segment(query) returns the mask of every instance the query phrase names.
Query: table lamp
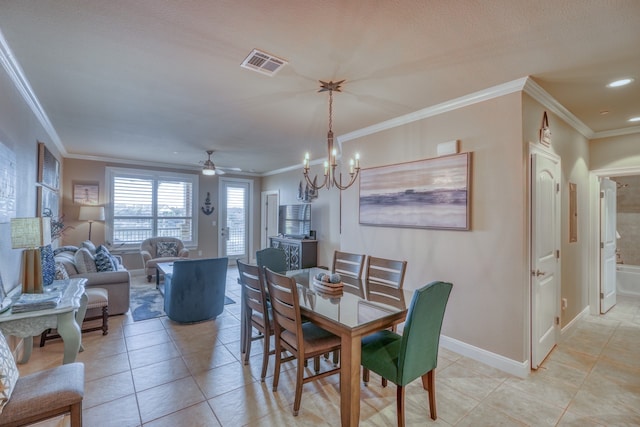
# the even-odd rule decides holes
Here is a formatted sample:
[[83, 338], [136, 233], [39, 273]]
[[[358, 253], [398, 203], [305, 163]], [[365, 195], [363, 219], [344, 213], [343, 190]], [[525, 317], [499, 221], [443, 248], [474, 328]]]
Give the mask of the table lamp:
[[95, 221], [105, 221], [105, 211], [103, 206], [81, 206], [78, 219], [82, 221], [89, 221], [89, 233], [88, 240], [91, 240], [91, 235], [92, 223]]
[[21, 271], [20, 275], [23, 293], [43, 293], [43, 281], [41, 255], [40, 247], [51, 243], [50, 217], [35, 217], [33, 218], [11, 218], [11, 241], [13, 249], [24, 249], [22, 256]]

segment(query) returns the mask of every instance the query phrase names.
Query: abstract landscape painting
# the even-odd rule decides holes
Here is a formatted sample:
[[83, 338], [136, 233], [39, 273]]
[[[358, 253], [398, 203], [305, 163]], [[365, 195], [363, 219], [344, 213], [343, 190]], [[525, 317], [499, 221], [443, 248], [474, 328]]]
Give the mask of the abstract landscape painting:
[[360, 179], [359, 212], [359, 222], [364, 225], [469, 230], [469, 190], [470, 152], [448, 156], [374, 168], [362, 169]]

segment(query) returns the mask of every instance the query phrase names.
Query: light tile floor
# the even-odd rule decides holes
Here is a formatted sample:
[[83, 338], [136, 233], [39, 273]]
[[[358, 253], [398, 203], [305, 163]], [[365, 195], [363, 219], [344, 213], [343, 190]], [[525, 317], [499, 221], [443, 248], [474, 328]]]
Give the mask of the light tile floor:
[[[227, 305], [223, 314], [214, 321], [191, 325], [177, 325], [165, 317], [134, 323], [129, 315], [111, 317], [109, 335], [103, 337], [99, 331], [83, 335], [85, 350], [77, 359], [85, 364], [86, 383], [83, 407], [84, 425], [91, 427], [163, 426], [286, 426], [290, 425], [335, 426], [340, 425], [338, 375], [304, 385], [300, 415], [294, 418], [291, 412], [295, 379], [293, 363], [284, 364], [278, 393], [272, 391], [273, 359], [266, 382], [260, 383], [261, 341], [253, 342], [250, 365], [240, 363], [240, 300], [236, 269], [230, 269], [226, 294], [236, 300], [236, 304]], [[518, 378], [441, 348], [436, 378], [438, 421], [432, 422], [428, 415], [427, 395], [418, 380], [409, 385], [406, 394], [407, 425], [503, 426], [621, 426], [640, 425], [640, 299], [619, 298], [617, 305], [605, 316], [586, 316], [550, 355], [539, 370], [526, 379]], [[396, 424], [395, 386], [381, 387], [379, 379], [373, 374], [369, 386], [361, 389], [361, 426], [387, 426]], [[35, 348], [30, 363], [19, 366], [22, 375], [60, 364], [63, 352], [62, 341], [48, 341], [44, 348]]]

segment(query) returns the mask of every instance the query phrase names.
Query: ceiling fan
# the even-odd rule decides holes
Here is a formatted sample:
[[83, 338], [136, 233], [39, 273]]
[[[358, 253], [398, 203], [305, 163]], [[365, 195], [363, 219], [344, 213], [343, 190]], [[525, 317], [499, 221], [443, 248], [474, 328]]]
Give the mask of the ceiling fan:
[[223, 175], [227, 172], [224, 171], [233, 171], [240, 172], [242, 169], [238, 168], [216, 167], [212, 160], [211, 161], [211, 156], [214, 152], [214, 150], [206, 150], [208, 157], [206, 161], [200, 163], [203, 165], [202, 172], [203, 175], [211, 176], [216, 175]]

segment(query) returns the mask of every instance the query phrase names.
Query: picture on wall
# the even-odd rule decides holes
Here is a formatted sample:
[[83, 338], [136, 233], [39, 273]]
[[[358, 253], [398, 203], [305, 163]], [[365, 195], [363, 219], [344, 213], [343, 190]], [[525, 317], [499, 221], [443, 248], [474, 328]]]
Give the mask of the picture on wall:
[[73, 194], [74, 204], [85, 205], [98, 205], [99, 201], [99, 185], [96, 183], [74, 183], [73, 188]]
[[45, 186], [38, 186], [37, 189], [37, 217], [43, 216], [48, 211], [50, 211], [52, 218], [59, 218], [59, 198], [58, 193]]
[[44, 143], [38, 141], [38, 183], [39, 183], [57, 191], [59, 188], [60, 164], [53, 154], [49, 151]]
[[471, 153], [462, 153], [453, 155], [379, 167], [364, 169], [360, 173], [359, 222], [363, 225], [464, 230], [470, 230], [470, 179]]

